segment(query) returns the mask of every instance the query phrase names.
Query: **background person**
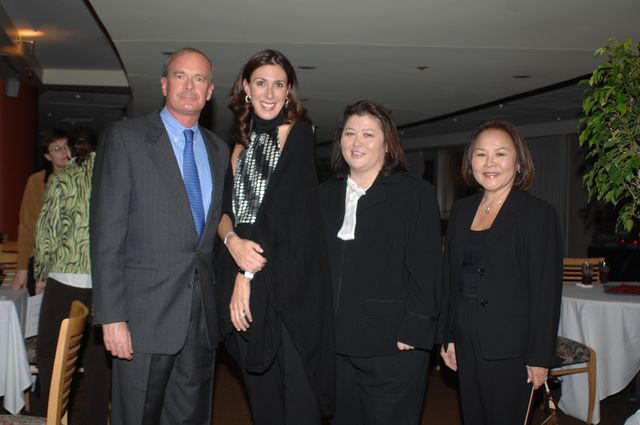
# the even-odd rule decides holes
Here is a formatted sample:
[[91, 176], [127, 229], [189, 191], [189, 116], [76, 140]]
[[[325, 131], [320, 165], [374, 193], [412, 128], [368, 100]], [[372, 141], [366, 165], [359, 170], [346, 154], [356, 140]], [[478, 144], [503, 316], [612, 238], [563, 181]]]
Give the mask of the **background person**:
[[333, 285], [336, 323], [337, 405], [332, 425], [419, 424], [426, 385], [430, 351], [433, 345], [438, 313], [436, 294], [440, 284], [439, 270], [441, 262], [439, 209], [433, 188], [426, 182], [410, 175], [405, 170], [405, 156], [400, 143], [399, 136], [388, 109], [378, 103], [364, 100], [346, 107], [334, 141], [332, 165], [338, 177], [321, 185], [321, 196]]
[[491, 120], [475, 130], [465, 150], [462, 166], [462, 175], [467, 183], [481, 188], [478, 193], [457, 202], [451, 211], [446, 241], [444, 267], [444, 293], [439, 335], [443, 343], [441, 354], [447, 366], [458, 371], [464, 424], [509, 425], [524, 423], [532, 384], [536, 389], [546, 380], [549, 367], [556, 365], [555, 348], [559, 317], [562, 281], [562, 248], [558, 219], [552, 206], [526, 193], [535, 178], [534, 166], [524, 140], [512, 123]]
[[68, 144], [66, 131], [59, 129], [54, 129], [49, 131], [44, 140], [44, 156], [47, 161], [44, 169], [29, 176], [24, 191], [19, 212], [17, 267], [16, 273], [12, 282], [12, 287], [16, 289], [28, 287], [30, 295], [35, 295], [35, 282], [33, 270], [33, 257], [35, 249], [35, 241], [34, 237], [38, 216], [42, 208], [42, 202], [48, 181], [51, 174], [65, 168], [71, 158], [71, 154]]
[[334, 338], [330, 291], [314, 161], [314, 134], [303, 107], [295, 95], [296, 79], [294, 68], [285, 56], [275, 50], [265, 50], [255, 54], [244, 66], [233, 88], [229, 105], [236, 118], [236, 140], [231, 159], [234, 179], [227, 192], [229, 201], [217, 232], [234, 259], [226, 258], [225, 276], [220, 278], [221, 302], [220, 311], [226, 337], [224, 345], [240, 366], [249, 397], [254, 423], [291, 425], [320, 424], [321, 414], [330, 415], [333, 410], [334, 382]]
[[220, 217], [223, 190], [228, 161], [228, 148], [220, 138], [198, 124], [198, 118], [207, 101], [211, 99], [214, 88], [211, 61], [201, 52], [192, 48], [184, 48], [174, 52], [166, 59], [160, 81], [165, 107], [145, 117], [117, 122], [104, 133], [98, 148], [91, 206], [91, 258], [94, 282], [93, 310], [96, 323], [102, 324], [105, 346], [113, 356], [112, 425], [173, 424], [210, 425], [215, 353], [218, 338], [213, 266], [215, 233]]
[[[50, 178], [36, 230], [35, 276], [39, 287], [46, 283], [40, 314], [36, 351], [39, 376], [40, 399], [44, 402], [48, 398], [60, 324], [68, 316], [73, 300], [78, 300], [87, 306], [92, 306], [92, 286], [89, 256], [89, 207], [94, 159], [95, 138], [90, 129], [78, 128], [71, 131], [70, 140], [76, 155], [65, 169], [58, 172]], [[70, 419], [72, 424], [107, 424], [110, 387], [110, 367], [99, 330], [89, 324], [86, 328], [82, 347], [81, 362], [85, 372], [71, 399]]]

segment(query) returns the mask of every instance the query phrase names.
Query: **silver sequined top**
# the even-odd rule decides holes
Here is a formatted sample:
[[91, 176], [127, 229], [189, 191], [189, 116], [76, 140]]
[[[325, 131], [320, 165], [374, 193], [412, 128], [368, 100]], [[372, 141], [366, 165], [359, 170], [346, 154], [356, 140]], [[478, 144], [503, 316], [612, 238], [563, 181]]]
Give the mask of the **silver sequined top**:
[[249, 144], [242, 152], [237, 159], [236, 170], [233, 188], [233, 210], [236, 225], [242, 223], [254, 224], [257, 214], [267, 189], [269, 181], [277, 165], [281, 153], [278, 141], [278, 127], [267, 132], [258, 134], [254, 131], [251, 135]]

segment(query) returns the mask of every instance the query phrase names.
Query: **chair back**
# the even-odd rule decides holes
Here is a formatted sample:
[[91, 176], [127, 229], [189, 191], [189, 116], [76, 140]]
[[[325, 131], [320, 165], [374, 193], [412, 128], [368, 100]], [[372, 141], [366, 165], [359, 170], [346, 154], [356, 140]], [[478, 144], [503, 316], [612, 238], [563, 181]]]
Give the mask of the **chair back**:
[[582, 281], [582, 265], [586, 262], [590, 263], [593, 269], [593, 282], [600, 282], [600, 269], [601, 263], [605, 262], [605, 257], [581, 258], [571, 258], [565, 257], [563, 260], [563, 283], [574, 283]]
[[82, 339], [89, 311], [81, 302], [74, 300], [71, 306], [69, 317], [63, 320], [60, 327], [51, 381], [49, 398], [48, 402], [47, 425], [59, 425], [66, 422], [67, 411], [71, 384], [76, 367], [76, 362], [78, 358]]

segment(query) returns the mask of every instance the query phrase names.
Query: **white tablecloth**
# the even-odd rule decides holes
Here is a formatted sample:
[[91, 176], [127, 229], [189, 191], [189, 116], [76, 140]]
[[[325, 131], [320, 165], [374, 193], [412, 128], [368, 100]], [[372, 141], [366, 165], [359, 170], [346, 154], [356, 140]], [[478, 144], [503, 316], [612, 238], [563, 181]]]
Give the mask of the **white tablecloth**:
[[32, 383], [22, 330], [25, 320], [20, 321], [20, 316], [25, 319], [28, 293], [25, 289], [15, 291], [9, 286], [0, 286], [0, 396], [4, 396], [4, 408], [13, 414], [17, 414], [24, 406], [24, 398], [23, 391], [30, 387]]
[[[596, 401], [592, 423], [597, 424], [600, 420], [600, 408], [599, 401], [624, 389], [631, 381], [640, 369], [640, 296], [606, 294], [601, 285], [595, 285], [591, 288], [583, 288], [572, 285], [564, 285], [559, 331], [559, 335], [567, 337], [583, 343], [593, 348], [597, 356], [597, 370]], [[562, 377], [562, 395], [558, 405], [564, 412], [586, 422], [588, 403], [588, 385], [586, 372]]]

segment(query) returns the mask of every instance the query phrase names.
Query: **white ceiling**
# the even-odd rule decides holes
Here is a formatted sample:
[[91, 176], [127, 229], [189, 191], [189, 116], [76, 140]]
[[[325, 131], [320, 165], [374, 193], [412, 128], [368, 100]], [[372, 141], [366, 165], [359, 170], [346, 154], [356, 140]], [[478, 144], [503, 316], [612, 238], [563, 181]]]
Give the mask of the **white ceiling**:
[[[130, 0], [48, 1], [26, 0], [0, 0], [16, 26], [39, 29], [45, 34], [37, 39], [34, 54], [42, 68], [44, 89], [62, 89], [75, 96], [77, 90], [118, 97], [120, 111], [127, 105], [129, 86], [132, 97], [128, 109], [129, 116], [144, 115], [163, 103], [158, 84], [164, 53], [187, 45], [199, 48], [212, 58], [216, 85], [213, 126], [225, 137], [231, 120], [225, 101], [240, 66], [256, 51], [272, 47], [285, 53], [296, 66], [314, 66], [313, 70], [298, 69], [301, 96], [318, 128], [318, 141], [330, 140], [337, 119], [346, 104], [364, 98], [374, 99], [390, 107], [399, 126], [443, 116], [587, 75], [597, 66], [593, 52], [611, 37], [640, 39], [640, 1], [636, 0], [482, 0]], [[538, 107], [551, 109], [539, 117], [560, 116], [560, 110], [575, 115], [579, 105], [579, 90], [571, 89], [567, 95], [556, 96], [550, 105], [521, 105], [520, 113], [537, 116]], [[450, 120], [445, 128], [461, 125], [464, 120]], [[512, 76], [529, 74], [531, 78], [517, 79]], [[50, 111], [52, 124], [58, 117]], [[115, 99], [98, 99], [107, 104]], [[42, 115], [48, 106], [41, 103]]]

